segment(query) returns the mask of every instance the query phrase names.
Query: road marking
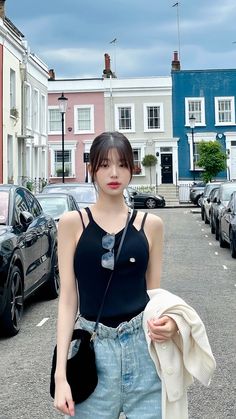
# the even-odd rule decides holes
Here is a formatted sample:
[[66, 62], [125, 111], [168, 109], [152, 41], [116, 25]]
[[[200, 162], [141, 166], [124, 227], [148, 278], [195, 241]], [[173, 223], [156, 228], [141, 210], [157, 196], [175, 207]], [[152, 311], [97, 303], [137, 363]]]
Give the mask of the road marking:
[[222, 265], [225, 270], [227, 270], [228, 269], [226, 265]]
[[215, 255], [218, 255], [218, 252], [215, 252]]
[[41, 322], [40, 322], [35, 326], [40, 327], [45, 323], [45, 322], [49, 320], [49, 318], [47, 317], [43, 319], [42, 318]]
[[205, 236], [206, 237], [208, 237], [207, 233]]
[[213, 243], [209, 242], [209, 245], [212, 246], [212, 244]]
[[200, 230], [204, 232], [205, 231], [203, 228]]

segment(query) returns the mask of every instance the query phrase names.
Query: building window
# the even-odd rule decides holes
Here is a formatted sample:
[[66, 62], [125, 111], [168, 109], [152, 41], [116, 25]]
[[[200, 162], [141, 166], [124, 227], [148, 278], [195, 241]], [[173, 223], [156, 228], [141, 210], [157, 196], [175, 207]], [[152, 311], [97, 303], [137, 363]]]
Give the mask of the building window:
[[46, 97], [45, 95], [41, 95], [41, 132], [44, 134], [46, 134]]
[[39, 132], [39, 91], [35, 89], [34, 88], [33, 95], [33, 129], [38, 132]]
[[193, 116], [195, 118], [195, 122], [196, 126], [204, 126], [205, 124], [205, 99], [203, 98], [185, 98], [185, 116], [186, 126], [190, 126], [189, 119], [189, 118]]
[[[54, 150], [54, 176], [57, 177], [62, 177], [62, 150]], [[71, 150], [64, 150], [64, 175], [67, 177], [71, 177], [72, 175], [72, 155]]]
[[90, 133], [94, 133], [94, 105], [78, 105], [80, 106], [75, 106], [74, 112], [75, 128], [75, 133], [83, 134]]
[[134, 106], [135, 105], [130, 105], [124, 104], [126, 105], [115, 105], [115, 124], [116, 130], [123, 132], [134, 132], [135, 130]]
[[29, 84], [25, 84], [25, 104], [26, 102], [25, 108], [26, 126], [27, 128], [31, 129], [31, 86]]
[[164, 131], [164, 125], [163, 108], [163, 104], [144, 104], [144, 130], [145, 132], [150, 131]]
[[14, 70], [12, 69], [10, 69], [10, 115], [15, 117], [16, 107], [16, 74]]
[[215, 124], [218, 125], [230, 125], [235, 124], [235, 104], [234, 97], [216, 97], [215, 100]]
[[134, 168], [133, 175], [138, 175], [142, 174], [142, 167], [141, 160], [142, 162], [141, 152], [141, 148], [133, 148], [133, 154], [134, 164]]
[[49, 133], [52, 134], [60, 134], [62, 130], [61, 114], [58, 108], [49, 108]]

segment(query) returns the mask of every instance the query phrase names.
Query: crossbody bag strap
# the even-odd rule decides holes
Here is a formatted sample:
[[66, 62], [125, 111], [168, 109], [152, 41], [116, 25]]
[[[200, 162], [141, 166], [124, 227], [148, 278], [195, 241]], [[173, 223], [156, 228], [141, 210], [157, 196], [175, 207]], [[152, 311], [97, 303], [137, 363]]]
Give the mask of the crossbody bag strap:
[[99, 310], [96, 321], [93, 333], [92, 338], [96, 335], [96, 332], [98, 325], [104, 306], [105, 301], [108, 291], [111, 281], [113, 277], [115, 268], [118, 260], [125, 237], [129, 223], [130, 217], [131, 217], [131, 213], [130, 209], [129, 209], [125, 227], [123, 231], [122, 235], [117, 252], [117, 254], [115, 260], [115, 265], [113, 271], [112, 271], [107, 284], [103, 297]]

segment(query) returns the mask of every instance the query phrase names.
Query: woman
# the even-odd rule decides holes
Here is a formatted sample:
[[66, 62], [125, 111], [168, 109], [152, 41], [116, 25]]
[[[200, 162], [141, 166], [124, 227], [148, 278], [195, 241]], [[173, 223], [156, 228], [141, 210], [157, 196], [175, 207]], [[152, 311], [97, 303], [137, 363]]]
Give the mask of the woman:
[[[97, 202], [89, 208], [82, 210], [80, 214], [75, 211], [64, 214], [60, 220], [58, 230], [58, 254], [61, 285], [58, 314], [57, 341], [58, 348], [55, 378], [56, 385], [55, 406], [66, 415], [86, 419], [118, 419], [122, 410], [129, 419], [161, 419], [161, 383], [149, 354], [142, 326], [143, 311], [148, 301], [147, 289], [159, 289], [161, 272], [163, 239], [163, 224], [160, 218], [152, 214], [134, 211], [130, 219], [120, 256], [116, 266], [99, 325], [99, 331], [94, 343], [98, 376], [98, 384], [93, 394], [81, 404], [74, 405], [65, 370], [68, 351], [78, 308], [80, 313], [80, 327], [92, 331], [110, 273], [103, 261], [104, 255], [108, 250], [104, 243], [104, 238], [107, 234], [115, 236], [114, 251], [115, 255], [127, 219], [128, 209], [124, 201], [123, 192], [130, 182], [134, 166], [132, 149], [128, 140], [123, 134], [116, 132], [105, 132], [94, 139], [90, 152], [90, 174], [98, 192]], [[153, 341], [163, 342], [171, 338], [177, 331], [176, 321], [166, 316], [148, 321], [149, 336]]]

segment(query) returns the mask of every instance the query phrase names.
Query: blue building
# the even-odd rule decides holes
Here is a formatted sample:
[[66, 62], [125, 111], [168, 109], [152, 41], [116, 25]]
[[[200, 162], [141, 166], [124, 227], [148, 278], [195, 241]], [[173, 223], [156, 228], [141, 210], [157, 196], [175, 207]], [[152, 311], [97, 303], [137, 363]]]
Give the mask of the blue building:
[[198, 70], [181, 70], [177, 52], [175, 52], [172, 64], [172, 94], [173, 128], [173, 136], [178, 139], [178, 164], [179, 172], [178, 174], [179, 184], [199, 179], [202, 169], [198, 167], [198, 161], [199, 157], [198, 148], [200, 141], [219, 141], [227, 155], [227, 171], [218, 174], [218, 179], [236, 179], [236, 122], [235, 107], [236, 85], [236, 69]]

